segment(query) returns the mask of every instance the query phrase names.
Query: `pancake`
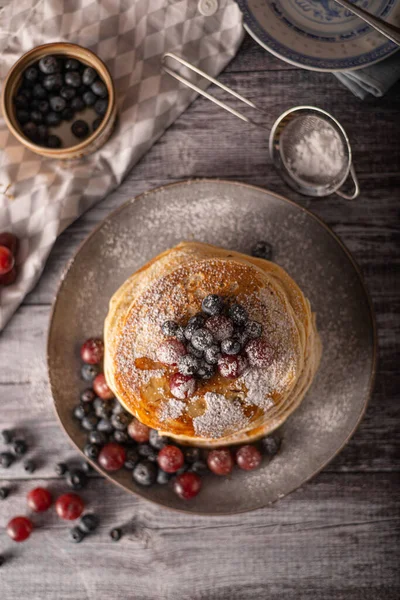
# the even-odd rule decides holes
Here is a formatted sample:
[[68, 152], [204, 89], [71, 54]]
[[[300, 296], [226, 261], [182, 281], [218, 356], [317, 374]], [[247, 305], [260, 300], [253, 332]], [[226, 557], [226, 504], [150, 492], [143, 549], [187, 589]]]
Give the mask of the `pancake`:
[[[111, 299], [104, 332], [105, 348], [105, 374], [108, 384], [124, 407], [143, 423], [182, 443], [198, 446], [215, 447], [252, 441], [270, 433], [282, 424], [299, 405], [312, 381], [320, 360], [321, 346], [310, 304], [292, 278], [279, 266], [271, 262], [198, 242], [183, 242], [156, 257], [128, 278]], [[262, 324], [262, 339], [271, 349], [273, 357], [268, 365], [255, 361], [235, 380], [217, 374], [207, 381], [198, 381], [192, 397], [176, 399], [170, 391], [170, 376], [178, 369], [159, 363], [157, 351], [165, 339], [160, 326], [170, 319], [185, 326], [190, 318], [201, 310], [202, 300], [209, 294], [221, 295], [227, 304], [238, 303], [245, 308], [250, 319]]]

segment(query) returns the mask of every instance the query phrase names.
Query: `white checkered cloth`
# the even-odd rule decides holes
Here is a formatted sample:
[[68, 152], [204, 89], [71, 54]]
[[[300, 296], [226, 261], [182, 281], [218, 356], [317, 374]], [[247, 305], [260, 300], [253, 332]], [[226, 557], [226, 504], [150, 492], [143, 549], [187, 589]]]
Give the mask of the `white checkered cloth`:
[[241, 14], [233, 0], [201, 0], [206, 13], [216, 10], [211, 16], [203, 16], [196, 0], [14, 0], [0, 12], [0, 83], [14, 63], [23, 53], [40, 44], [56, 41], [67, 41], [88, 47], [105, 61], [114, 79], [116, 89], [119, 118], [116, 129], [109, 141], [97, 152], [77, 162], [71, 163], [46, 159], [26, 149], [11, 135], [0, 115], [0, 231], [12, 231], [20, 238], [21, 244], [18, 260], [19, 276], [14, 285], [0, 289], [0, 331], [38, 279], [48, 255], [58, 235], [82, 213], [117, 187], [132, 167], [195, 98], [195, 94], [160, 71], [163, 52], [171, 51], [184, 57], [213, 76], [217, 76], [234, 56], [241, 42], [243, 33]]

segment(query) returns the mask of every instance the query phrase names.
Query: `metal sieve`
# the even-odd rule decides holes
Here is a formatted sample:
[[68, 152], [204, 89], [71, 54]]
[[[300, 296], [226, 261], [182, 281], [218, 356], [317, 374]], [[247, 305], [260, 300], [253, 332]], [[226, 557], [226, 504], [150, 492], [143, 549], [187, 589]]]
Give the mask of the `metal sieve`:
[[[355, 199], [359, 194], [359, 186], [352, 162], [352, 155], [349, 140], [343, 128], [337, 120], [324, 110], [310, 106], [297, 106], [283, 113], [275, 122], [270, 133], [269, 142], [269, 151], [274, 165], [286, 183], [301, 194], [312, 196], [325, 196], [334, 192], [345, 199]], [[165, 53], [163, 57], [163, 70], [177, 80], [240, 119], [259, 128], [269, 131], [268, 127], [262, 123], [257, 122], [216, 98], [200, 87], [193, 81], [175, 71], [166, 64], [167, 59], [173, 59], [186, 68], [189, 77], [194, 72], [254, 109], [268, 119], [267, 113], [258, 107], [254, 103], [218, 81], [182, 58], [172, 53]], [[296, 167], [296, 156], [302, 143], [306, 143], [309, 136], [314, 132], [331, 136], [331, 140], [339, 150], [340, 163], [325, 171], [316, 169], [302, 173]], [[348, 194], [339, 190], [350, 174], [354, 184], [354, 192]]]

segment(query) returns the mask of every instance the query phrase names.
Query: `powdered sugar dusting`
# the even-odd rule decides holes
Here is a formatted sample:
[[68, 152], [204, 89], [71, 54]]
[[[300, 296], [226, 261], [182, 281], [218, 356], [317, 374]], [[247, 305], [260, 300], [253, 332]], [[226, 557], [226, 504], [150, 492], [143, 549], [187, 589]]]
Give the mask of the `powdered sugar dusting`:
[[183, 413], [185, 409], [186, 404], [180, 400], [170, 399], [169, 401], [163, 404], [159, 412], [159, 421], [163, 422], [170, 419], [174, 420], [179, 418]]
[[203, 415], [194, 418], [193, 423], [194, 429], [196, 434], [201, 437], [217, 439], [244, 428], [248, 425], [249, 421], [242, 409], [239, 399], [229, 400], [223, 395], [211, 392], [207, 392], [204, 397], [207, 407]]

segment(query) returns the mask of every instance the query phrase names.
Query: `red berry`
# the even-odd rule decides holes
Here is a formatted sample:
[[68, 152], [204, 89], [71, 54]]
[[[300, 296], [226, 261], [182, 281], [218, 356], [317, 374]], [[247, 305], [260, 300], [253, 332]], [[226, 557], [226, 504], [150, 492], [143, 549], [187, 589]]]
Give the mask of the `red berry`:
[[170, 378], [169, 385], [170, 383], [170, 389], [173, 396], [181, 400], [192, 396], [195, 390], [196, 385], [195, 380], [193, 376], [183, 375], [179, 373], [174, 373]]
[[1, 245], [0, 248], [0, 275], [4, 275], [10, 272], [14, 268], [15, 259], [10, 249], [5, 246]]
[[35, 512], [43, 512], [47, 510], [51, 506], [52, 502], [52, 497], [50, 493], [47, 489], [38, 487], [30, 491], [27, 496], [27, 501], [30, 508]]
[[104, 374], [100, 372], [95, 378], [92, 385], [95, 392], [97, 396], [104, 400], [110, 400], [114, 398], [114, 394], [107, 384]]
[[157, 462], [161, 469], [167, 473], [174, 473], [182, 467], [184, 463], [184, 456], [182, 451], [177, 447], [172, 445], [168, 445], [163, 448], [159, 451], [157, 458]]
[[173, 338], [165, 340], [158, 348], [157, 351], [157, 360], [165, 365], [174, 366], [178, 365], [179, 358], [187, 354], [186, 346], [180, 340]]
[[2, 232], [4, 233], [0, 233], [0, 246], [4, 246], [10, 250], [15, 257], [16, 255], [18, 250], [19, 242], [18, 238], [13, 234], [8, 232]]
[[234, 331], [234, 327], [232, 321], [227, 317], [223, 315], [217, 315], [212, 317], [207, 320], [205, 325], [208, 330], [212, 333], [215, 340], [219, 342], [231, 337]]
[[115, 471], [120, 469], [124, 465], [126, 457], [126, 452], [123, 446], [115, 442], [110, 442], [103, 447], [100, 452], [98, 457], [98, 461], [101, 467], [108, 471]]
[[55, 504], [56, 511], [58, 516], [62, 519], [67, 520], [74, 520], [78, 518], [82, 513], [84, 509], [84, 503], [82, 499], [77, 494], [73, 493], [68, 493], [63, 495], [58, 498]]
[[245, 350], [250, 366], [257, 368], [265, 368], [269, 367], [272, 363], [274, 359], [274, 354], [273, 350], [269, 344], [262, 339], [258, 338], [250, 341], [246, 344]]
[[143, 424], [134, 417], [130, 423], [129, 422], [128, 429], [128, 433], [130, 437], [139, 443], [145, 443], [149, 441], [150, 429], [149, 427]]
[[247, 362], [246, 358], [240, 355], [224, 355], [219, 358], [218, 363], [218, 368], [220, 375], [226, 378], [230, 379], [234, 379], [240, 376], [244, 372], [247, 367]]
[[227, 449], [223, 448], [221, 449], [216, 449], [209, 452], [207, 459], [207, 463], [210, 470], [214, 473], [218, 475], [227, 475], [233, 470], [234, 463], [231, 452]]
[[245, 445], [238, 449], [236, 453], [236, 463], [241, 469], [250, 471], [256, 469], [260, 464], [262, 459], [262, 455], [256, 447], [251, 445]]
[[17, 542], [21, 542], [27, 539], [30, 535], [33, 529], [33, 525], [31, 521], [27, 517], [21, 516], [17, 516], [10, 520], [7, 526], [7, 533], [11, 539]]
[[174, 491], [179, 497], [183, 499], [188, 500], [196, 496], [199, 492], [201, 488], [202, 484], [201, 478], [198, 474], [191, 472], [185, 472], [185, 473], [178, 475], [175, 479], [173, 486]]
[[81, 348], [81, 357], [84, 362], [90, 364], [96, 364], [100, 363], [103, 358], [104, 354], [104, 345], [102, 339], [96, 339], [92, 338], [85, 341]]
[[6, 286], [11, 285], [16, 281], [17, 275], [17, 270], [15, 266], [9, 271], [9, 272], [3, 275], [0, 275], [0, 285]]

